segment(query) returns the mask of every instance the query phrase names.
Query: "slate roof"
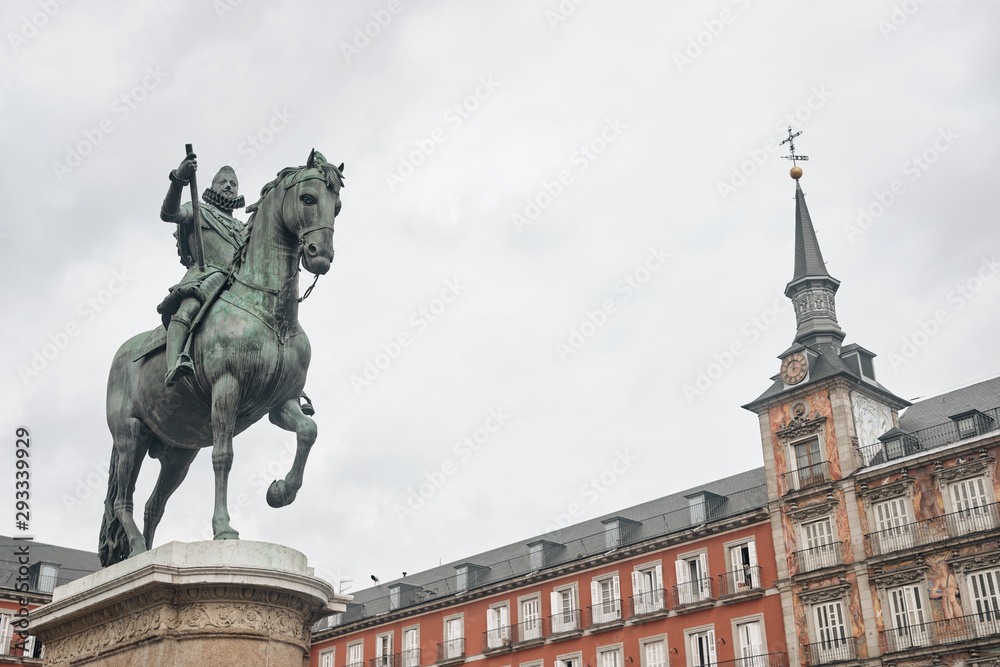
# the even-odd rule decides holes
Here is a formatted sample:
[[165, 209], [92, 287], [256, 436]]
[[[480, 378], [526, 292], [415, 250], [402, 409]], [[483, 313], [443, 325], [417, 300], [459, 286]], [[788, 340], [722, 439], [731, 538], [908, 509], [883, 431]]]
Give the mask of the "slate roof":
[[73, 549], [34, 541], [16, 540], [9, 536], [0, 535], [0, 589], [5, 588], [14, 589], [20, 564], [15, 556], [20, 546], [29, 545], [30, 563], [44, 562], [58, 566], [56, 587], [68, 583], [101, 569], [99, 558], [95, 552]]
[[948, 423], [952, 416], [973, 410], [984, 412], [1000, 406], [1000, 376], [993, 378], [936, 396], [916, 401], [899, 416], [900, 430], [910, 433], [933, 426]]
[[792, 282], [804, 277], [831, 277], [826, 268], [811, 219], [799, 181], [796, 180], [795, 237], [795, 244], [794, 273]]
[[[528, 544], [544, 540], [562, 547], [546, 554], [546, 568], [607, 551], [604, 521], [618, 517], [638, 523], [637, 531], [627, 542], [632, 544], [693, 527], [689, 498], [706, 492], [705, 523], [753, 511], [767, 505], [766, 476], [762, 467], [701, 485], [540, 535], [529, 536], [517, 542], [391, 581], [352, 593], [354, 598], [340, 624], [348, 623], [389, 611], [389, 588], [397, 584], [420, 587], [422, 591], [420, 601], [439, 598], [459, 592], [455, 586], [456, 565], [473, 564], [484, 568], [472, 588], [524, 575], [530, 573]], [[313, 628], [315, 632], [332, 626], [325, 618]]]

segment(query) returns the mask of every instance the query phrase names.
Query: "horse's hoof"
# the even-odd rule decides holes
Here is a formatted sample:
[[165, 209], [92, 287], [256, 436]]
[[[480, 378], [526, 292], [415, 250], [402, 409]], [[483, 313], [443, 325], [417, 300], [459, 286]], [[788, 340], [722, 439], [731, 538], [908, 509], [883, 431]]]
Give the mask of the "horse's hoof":
[[266, 494], [266, 500], [269, 506], [273, 508], [278, 508], [286, 506], [293, 502], [296, 496], [297, 491], [290, 488], [285, 480], [274, 480], [270, 485]]
[[213, 539], [216, 540], [239, 540], [239, 533], [234, 529], [231, 528], [216, 534]]

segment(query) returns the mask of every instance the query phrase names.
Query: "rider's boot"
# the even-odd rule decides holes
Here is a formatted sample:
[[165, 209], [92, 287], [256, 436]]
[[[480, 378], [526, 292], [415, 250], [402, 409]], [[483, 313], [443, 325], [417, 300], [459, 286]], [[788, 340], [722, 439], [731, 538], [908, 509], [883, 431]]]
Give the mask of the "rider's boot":
[[175, 314], [171, 318], [166, 338], [166, 358], [169, 364], [173, 360], [173, 365], [168, 370], [165, 377], [165, 385], [170, 388], [181, 376], [194, 374], [193, 363], [189, 356], [182, 351], [191, 324], [190, 320], [179, 314]]

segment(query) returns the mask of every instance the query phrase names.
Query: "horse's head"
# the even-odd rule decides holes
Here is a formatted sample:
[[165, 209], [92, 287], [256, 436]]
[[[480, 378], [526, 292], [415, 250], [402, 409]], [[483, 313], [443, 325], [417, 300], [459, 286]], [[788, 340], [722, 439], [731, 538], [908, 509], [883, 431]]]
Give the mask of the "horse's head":
[[333, 242], [334, 222], [341, 209], [340, 191], [343, 186], [343, 164], [338, 167], [326, 162], [322, 154], [313, 149], [304, 168], [289, 171], [288, 178], [278, 178], [282, 189], [279, 219], [292, 236], [297, 237], [299, 251], [303, 267], [313, 274], [324, 275], [329, 269], [334, 255]]

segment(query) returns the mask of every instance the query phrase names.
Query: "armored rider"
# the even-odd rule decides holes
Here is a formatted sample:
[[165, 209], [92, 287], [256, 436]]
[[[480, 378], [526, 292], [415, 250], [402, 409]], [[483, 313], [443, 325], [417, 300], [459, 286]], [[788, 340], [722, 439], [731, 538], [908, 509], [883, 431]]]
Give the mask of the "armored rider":
[[166, 356], [168, 368], [165, 380], [168, 387], [183, 375], [193, 374], [194, 368], [191, 358], [186, 354], [185, 344], [192, 324], [200, 309], [221, 289], [227, 278], [236, 254], [244, 244], [246, 232], [244, 223], [232, 216], [233, 210], [244, 207], [244, 198], [239, 195], [238, 179], [231, 166], [223, 166], [213, 179], [211, 187], [205, 190], [199, 203], [202, 233], [203, 270], [199, 268], [194, 249], [197, 242], [194, 226], [192, 203], [181, 204], [181, 194], [197, 170], [196, 156], [191, 152], [169, 176], [171, 182], [160, 212], [161, 220], [178, 224], [176, 233], [178, 252], [187, 272], [178, 284], [170, 288], [168, 295], [157, 308], [166, 329]]

